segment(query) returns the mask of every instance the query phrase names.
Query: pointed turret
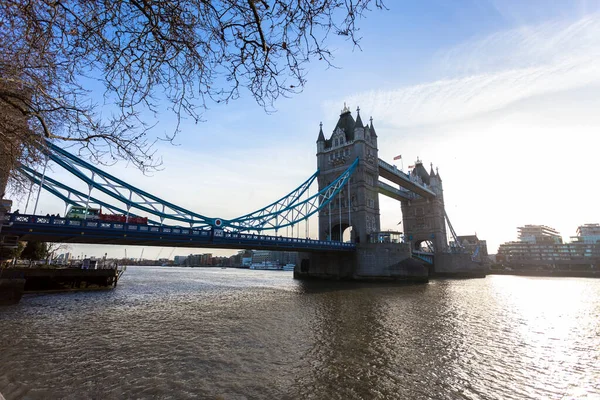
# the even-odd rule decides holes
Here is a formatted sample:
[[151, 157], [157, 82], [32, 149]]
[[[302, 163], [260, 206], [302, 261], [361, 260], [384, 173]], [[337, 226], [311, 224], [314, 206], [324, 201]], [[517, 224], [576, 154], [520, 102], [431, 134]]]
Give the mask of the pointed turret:
[[318, 138], [316, 144], [317, 142], [317, 154], [319, 154], [324, 152], [327, 146], [327, 142], [324, 136], [322, 128], [322, 121], [320, 124], [320, 129]]
[[324, 134], [322, 128], [322, 121], [320, 124], [320, 128], [319, 135], [317, 141], [318, 142], [325, 142], [325, 139]]
[[417, 160], [415, 163], [415, 167], [413, 170], [415, 176], [419, 177], [422, 181], [428, 185], [430, 184], [430, 176], [423, 165], [422, 161], [417, 158]]
[[374, 128], [373, 123], [373, 119], [374, 118], [370, 117], [370, 125], [369, 129], [371, 133], [371, 134], [373, 137], [377, 137], [377, 135]]
[[436, 169], [436, 176], [441, 183], [442, 180], [439, 174], [439, 170], [437, 166]]
[[361, 119], [360, 114], [360, 109], [361, 108], [357, 107], [357, 116], [356, 121], [354, 126], [355, 130], [357, 128], [364, 128], [364, 126]]
[[433, 165], [434, 164], [430, 163], [430, 172], [429, 174], [431, 178], [435, 178], [436, 176], [436, 175], [433, 169]]
[[367, 134], [368, 128], [369, 127], [365, 127], [361, 119], [360, 114], [360, 109], [361, 108], [357, 107], [357, 118], [354, 125], [354, 139], [357, 140], [365, 140], [367, 139], [369, 135]]

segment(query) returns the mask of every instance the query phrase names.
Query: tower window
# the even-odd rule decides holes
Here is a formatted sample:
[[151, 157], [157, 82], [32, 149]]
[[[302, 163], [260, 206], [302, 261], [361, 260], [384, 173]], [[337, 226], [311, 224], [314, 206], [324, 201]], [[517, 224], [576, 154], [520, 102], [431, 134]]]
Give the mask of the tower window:
[[337, 146], [339, 145], [339, 142], [337, 138], [334, 140], [334, 145]]

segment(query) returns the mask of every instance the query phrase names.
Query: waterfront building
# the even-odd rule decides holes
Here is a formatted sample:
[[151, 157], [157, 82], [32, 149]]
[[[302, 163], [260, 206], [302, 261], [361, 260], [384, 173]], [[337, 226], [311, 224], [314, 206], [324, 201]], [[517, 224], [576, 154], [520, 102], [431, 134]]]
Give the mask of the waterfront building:
[[538, 243], [562, 243], [563, 241], [560, 233], [553, 228], [543, 225], [527, 225], [518, 228], [519, 235], [519, 239], [521, 242]]
[[185, 265], [190, 266], [207, 266], [212, 265], [212, 254], [208, 253], [209, 254], [190, 254], [186, 259], [184, 263]]
[[252, 253], [252, 262], [253, 264], [262, 263], [269, 261], [271, 261], [271, 251], [265, 250], [254, 250]]
[[184, 264], [188, 257], [189, 256], [180, 256], [178, 255], [174, 257], [174, 262], [176, 265], [180, 265]]
[[592, 244], [596, 244], [600, 242], [600, 224], [596, 223], [594, 224], [588, 224], [582, 225], [578, 227], [576, 232], [578, 236], [571, 237], [571, 241], [574, 242]]
[[578, 235], [572, 238], [571, 243], [563, 243], [559, 233], [552, 228], [541, 225], [527, 225], [519, 230], [519, 241], [508, 242], [500, 245], [497, 256], [497, 262], [513, 266], [545, 266], [553, 268], [595, 268], [600, 267], [600, 240], [594, 241], [597, 225], [587, 224], [579, 227], [577, 231]]
[[253, 250], [252, 255], [251, 264], [271, 263], [272, 264], [277, 265], [296, 264], [297, 254], [296, 252], [275, 251], [263, 250]]

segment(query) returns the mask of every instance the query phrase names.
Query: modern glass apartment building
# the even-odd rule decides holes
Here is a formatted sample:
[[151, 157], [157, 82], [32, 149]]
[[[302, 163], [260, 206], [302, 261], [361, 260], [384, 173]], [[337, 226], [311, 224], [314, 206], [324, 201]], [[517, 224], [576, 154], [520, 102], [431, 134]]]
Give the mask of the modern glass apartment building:
[[600, 267], [600, 235], [596, 235], [596, 228], [600, 229], [600, 224], [587, 224], [580, 226], [577, 230], [577, 236], [572, 237], [571, 243], [563, 243], [560, 234], [552, 228], [541, 225], [528, 225], [518, 228], [520, 240], [501, 244], [496, 257], [497, 261], [505, 264], [522, 265], [551, 265], [555, 267], [565, 266]]

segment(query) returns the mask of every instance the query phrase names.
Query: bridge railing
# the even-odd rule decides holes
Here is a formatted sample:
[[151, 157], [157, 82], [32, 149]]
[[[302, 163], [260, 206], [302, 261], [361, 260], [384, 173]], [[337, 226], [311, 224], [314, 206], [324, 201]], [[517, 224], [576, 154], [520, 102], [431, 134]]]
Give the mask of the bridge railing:
[[324, 241], [307, 238], [306, 239], [289, 237], [277, 236], [261, 235], [255, 234], [233, 233], [226, 232], [224, 235], [225, 238], [236, 239], [246, 239], [262, 241], [268, 241], [286, 243], [311, 244], [318, 245], [336, 246], [349, 248], [353, 248], [356, 246], [352, 243], [349, 243], [333, 241]]
[[31, 224], [43, 226], [63, 227], [67, 230], [81, 228], [97, 230], [121, 231], [125, 233], [136, 232], [147, 234], [157, 234], [171, 236], [187, 236], [198, 237], [217, 242], [246, 244], [254, 242], [263, 244], [283, 244], [287, 246], [299, 245], [301, 247], [324, 247], [329, 248], [352, 249], [356, 247], [354, 243], [348, 243], [332, 241], [324, 241], [307, 238], [305, 239], [289, 237], [242, 233], [229, 232], [218, 229], [199, 229], [179, 227], [143, 225], [103, 221], [79, 219], [70, 219], [53, 216], [45, 216], [21, 214], [5, 214], [5, 222], [20, 224]]
[[52, 216], [43, 216], [20, 214], [9, 214], [5, 215], [5, 222], [22, 223], [44, 225], [63, 226], [69, 228], [93, 228], [131, 231], [155, 233], [167, 233], [176, 234], [210, 236], [211, 230], [202, 230], [190, 228], [163, 226], [163, 227], [148, 225], [142, 225], [125, 223], [79, 219], [70, 219]]

